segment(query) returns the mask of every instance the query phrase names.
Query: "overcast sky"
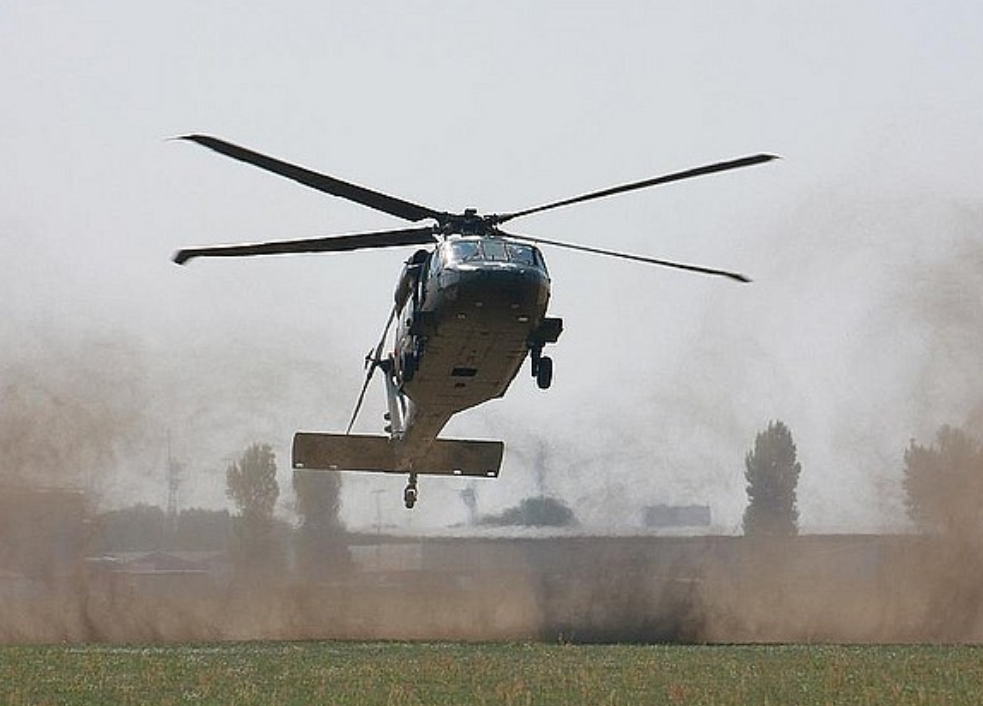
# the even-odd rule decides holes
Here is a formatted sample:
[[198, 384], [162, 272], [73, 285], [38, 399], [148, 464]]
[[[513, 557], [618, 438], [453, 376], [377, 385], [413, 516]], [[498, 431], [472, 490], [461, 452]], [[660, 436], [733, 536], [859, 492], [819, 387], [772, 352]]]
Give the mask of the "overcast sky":
[[[737, 529], [744, 505], [743, 456], [770, 419], [781, 419], [792, 429], [804, 468], [798, 495], [805, 530], [857, 530], [902, 522], [900, 459], [911, 437], [927, 443], [943, 422], [982, 431], [983, 377], [978, 370], [983, 222], [983, 5], [977, 2], [605, 2], [145, 2], [5, 0], [0, 6], [0, 367], [5, 385], [91, 399], [89, 410], [131, 410], [115, 464], [97, 474], [106, 503], [165, 502], [165, 447], [187, 463], [181, 505], [223, 506], [224, 464], [253, 440], [269, 441], [279, 453], [282, 486], [289, 486], [289, 437], [295, 429], [343, 430], [361, 381], [361, 358], [379, 335], [405, 251], [196, 262], [179, 269], [168, 258], [180, 246], [322, 235], [397, 226], [391, 217], [318, 193], [168, 136], [204, 132], [438, 209], [514, 210], [636, 179], [758, 152], [779, 153], [783, 161], [533, 216], [515, 224], [516, 232], [734, 269], [756, 280], [748, 286], [547, 248], [554, 290], [552, 312], [564, 318], [553, 389], [543, 394], [523, 371], [506, 398], [460, 415], [448, 434], [505, 439], [508, 451], [501, 480], [477, 484], [479, 509], [496, 512], [543, 488], [570, 503], [586, 525], [637, 526], [642, 505], [706, 502], [724, 531]], [[401, 509], [402, 477], [346, 476], [345, 514], [353, 527], [375, 522], [375, 488], [389, 520], [405, 527], [434, 527], [464, 521], [463, 481], [424, 479], [416, 511]], [[374, 389], [359, 429], [378, 431], [382, 388]]]

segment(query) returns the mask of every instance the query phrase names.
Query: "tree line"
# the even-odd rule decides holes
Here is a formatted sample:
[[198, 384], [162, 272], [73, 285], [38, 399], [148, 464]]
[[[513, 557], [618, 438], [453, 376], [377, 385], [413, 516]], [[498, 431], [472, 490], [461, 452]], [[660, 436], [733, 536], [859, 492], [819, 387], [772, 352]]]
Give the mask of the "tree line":
[[[333, 473], [296, 471], [292, 481], [298, 524], [295, 528], [274, 515], [280, 495], [274, 452], [269, 444], [255, 443], [248, 448], [226, 468], [227, 495], [237, 511], [194, 509], [184, 510], [175, 518], [167, 517], [160, 508], [141, 504], [130, 508], [104, 513], [98, 518], [98, 547], [118, 551], [157, 549], [231, 549], [238, 564], [264, 566], [276, 563], [286, 542], [291, 542], [299, 561], [315, 564], [334, 546], [345, 529], [341, 519], [341, 475]], [[983, 444], [960, 429], [945, 425], [938, 430], [934, 442], [926, 447], [912, 440], [904, 453], [903, 484], [907, 514], [920, 529], [950, 533], [983, 532]], [[742, 520], [742, 531], [749, 536], [791, 537], [799, 533], [797, 488], [802, 469], [790, 428], [778, 419], [757, 434], [744, 459], [747, 503]], [[564, 526], [576, 523], [573, 512], [556, 498], [529, 498], [499, 515], [482, 519], [482, 524], [514, 524]]]
[[341, 479], [339, 474], [295, 471], [292, 480], [295, 510], [300, 522], [295, 527], [274, 514], [280, 496], [275, 455], [270, 444], [254, 443], [226, 467], [226, 493], [234, 508], [233, 514], [226, 510], [188, 509], [171, 518], [159, 507], [143, 504], [103, 513], [96, 518], [94, 549], [100, 552], [209, 550], [228, 552], [238, 570], [266, 572], [282, 569], [288, 555], [292, 555], [308, 574], [339, 565], [345, 556], [338, 549], [340, 536], [345, 529], [341, 519]]
[[[902, 481], [907, 515], [919, 530], [965, 537], [983, 537], [983, 443], [963, 430], [944, 424], [937, 432], [933, 443], [926, 446], [911, 439], [903, 457]], [[754, 445], [745, 458], [748, 503], [743, 520], [744, 534], [790, 536], [799, 533], [796, 488], [802, 468], [796, 457], [797, 451], [789, 428], [780, 421], [774, 421], [756, 437]]]

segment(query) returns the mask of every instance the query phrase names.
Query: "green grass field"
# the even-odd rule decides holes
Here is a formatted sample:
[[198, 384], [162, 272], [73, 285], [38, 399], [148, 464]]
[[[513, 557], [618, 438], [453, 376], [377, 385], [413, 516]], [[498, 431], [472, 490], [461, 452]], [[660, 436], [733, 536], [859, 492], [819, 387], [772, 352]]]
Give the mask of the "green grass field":
[[0, 648], [0, 704], [31, 704], [390, 704], [768, 704], [801, 706], [827, 704], [973, 704], [983, 703], [983, 649], [963, 646], [604, 646], [521, 644], [307, 643], [238, 643], [160, 646], [53, 646]]

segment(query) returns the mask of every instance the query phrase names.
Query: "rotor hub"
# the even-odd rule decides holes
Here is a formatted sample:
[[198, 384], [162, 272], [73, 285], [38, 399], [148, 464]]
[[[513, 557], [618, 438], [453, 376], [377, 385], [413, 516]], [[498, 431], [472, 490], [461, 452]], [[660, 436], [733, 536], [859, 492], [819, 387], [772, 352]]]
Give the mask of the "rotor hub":
[[480, 216], [476, 208], [468, 208], [461, 214], [446, 214], [441, 223], [441, 232], [446, 237], [451, 235], [472, 236], [486, 236], [493, 233], [495, 224], [493, 216]]

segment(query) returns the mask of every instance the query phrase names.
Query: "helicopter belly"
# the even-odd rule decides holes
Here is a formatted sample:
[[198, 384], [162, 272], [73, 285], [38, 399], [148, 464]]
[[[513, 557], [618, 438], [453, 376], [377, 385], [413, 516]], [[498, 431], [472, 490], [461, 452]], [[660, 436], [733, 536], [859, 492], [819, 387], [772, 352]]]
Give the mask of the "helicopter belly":
[[506, 270], [486, 272], [462, 273], [457, 282], [443, 290], [435, 310], [436, 324], [433, 334], [426, 337], [418, 368], [412, 379], [404, 384], [405, 393], [422, 407], [436, 411], [456, 412], [504, 395], [528, 353], [530, 336], [543, 319], [548, 298], [548, 281], [527, 271]]
[[428, 408], [440, 407], [459, 411], [503, 395], [516, 374], [528, 352], [527, 343], [529, 327], [502, 327], [474, 328], [451, 324], [442, 329], [440, 334], [430, 337], [413, 381], [405, 386], [406, 393], [419, 404]]

